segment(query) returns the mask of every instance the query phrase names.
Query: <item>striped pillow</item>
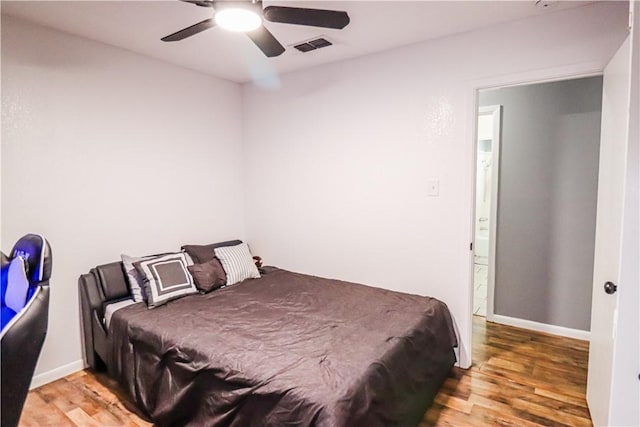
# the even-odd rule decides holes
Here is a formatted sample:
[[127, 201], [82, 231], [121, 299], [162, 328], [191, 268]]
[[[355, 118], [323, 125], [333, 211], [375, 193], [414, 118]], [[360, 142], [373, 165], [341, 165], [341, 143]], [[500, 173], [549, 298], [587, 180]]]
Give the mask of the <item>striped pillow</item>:
[[252, 258], [252, 256], [246, 243], [237, 245], [217, 248], [214, 249], [216, 257], [219, 259], [227, 276], [227, 286], [237, 283], [249, 278], [260, 278], [259, 272]]

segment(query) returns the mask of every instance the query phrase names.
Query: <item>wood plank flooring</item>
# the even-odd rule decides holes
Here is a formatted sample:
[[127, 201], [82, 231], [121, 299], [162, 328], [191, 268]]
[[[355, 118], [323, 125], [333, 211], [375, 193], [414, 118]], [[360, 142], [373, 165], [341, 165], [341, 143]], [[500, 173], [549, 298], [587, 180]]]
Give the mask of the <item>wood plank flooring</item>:
[[[486, 322], [483, 318], [474, 316], [473, 366], [470, 370], [453, 369], [419, 427], [438, 426], [591, 426], [590, 416], [585, 402], [588, 342], [554, 336]], [[105, 374], [84, 370], [29, 392], [20, 422], [20, 426], [151, 426], [127, 398], [121, 388]]]
[[21, 426], [54, 426], [58, 427], [69, 426], [113, 426], [144, 427], [153, 426], [150, 422], [146, 421], [140, 413], [125, 395], [123, 391], [116, 382], [103, 373], [99, 373], [88, 369], [71, 375], [33, 390], [28, 394], [19, 424]]
[[592, 426], [585, 398], [588, 361], [588, 342], [555, 336], [488, 322], [482, 317], [474, 316], [473, 327], [473, 367], [468, 370], [454, 368], [438, 394], [433, 405], [427, 412], [419, 427], [440, 426]]

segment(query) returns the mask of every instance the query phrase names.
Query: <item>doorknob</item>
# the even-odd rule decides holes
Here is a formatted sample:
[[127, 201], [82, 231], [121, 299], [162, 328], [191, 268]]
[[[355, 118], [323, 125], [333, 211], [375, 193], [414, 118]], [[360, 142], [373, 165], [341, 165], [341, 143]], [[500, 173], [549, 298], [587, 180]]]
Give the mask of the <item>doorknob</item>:
[[610, 295], [616, 293], [617, 289], [617, 285], [616, 285], [612, 282], [609, 281], [604, 284], [604, 292]]

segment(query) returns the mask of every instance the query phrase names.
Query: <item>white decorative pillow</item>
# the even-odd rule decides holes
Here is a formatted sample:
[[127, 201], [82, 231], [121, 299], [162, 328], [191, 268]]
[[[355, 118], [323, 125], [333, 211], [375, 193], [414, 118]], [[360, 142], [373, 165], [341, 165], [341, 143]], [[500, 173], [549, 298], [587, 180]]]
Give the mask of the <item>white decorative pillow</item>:
[[219, 259], [227, 276], [227, 286], [237, 283], [249, 278], [259, 278], [261, 277], [246, 243], [242, 243], [235, 246], [227, 246], [214, 249], [216, 257]]
[[134, 262], [135, 269], [143, 276], [144, 280], [143, 288], [147, 299], [147, 304], [150, 309], [166, 303], [171, 300], [198, 292], [193, 281], [192, 277], [187, 268], [190, 263], [184, 253], [175, 253], [160, 256], [138, 262]]

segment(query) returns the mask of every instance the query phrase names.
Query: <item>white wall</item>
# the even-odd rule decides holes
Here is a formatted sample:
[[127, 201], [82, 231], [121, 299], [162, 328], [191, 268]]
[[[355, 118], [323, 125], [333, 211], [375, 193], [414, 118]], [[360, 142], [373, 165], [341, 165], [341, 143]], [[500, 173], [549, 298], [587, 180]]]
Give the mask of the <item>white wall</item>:
[[[438, 297], [450, 306], [460, 330], [463, 346], [462, 365], [467, 365], [471, 334], [471, 257], [474, 161], [475, 88], [601, 70], [625, 36], [628, 10], [626, 4], [602, 3], [527, 19], [455, 36], [281, 76], [282, 89], [269, 92], [246, 84], [244, 92], [246, 179], [246, 232], [255, 252], [263, 256], [267, 263], [299, 271], [373, 284], [392, 289]], [[427, 197], [427, 180], [440, 180], [440, 197]]]
[[241, 130], [242, 126], [240, 86], [111, 47], [3, 17], [2, 31], [2, 249], [7, 253], [17, 238], [28, 232], [42, 233], [50, 240], [53, 252], [49, 330], [36, 373], [41, 382], [80, 367], [77, 362], [81, 357], [77, 278], [95, 265], [116, 260], [120, 253], [145, 254], [178, 249], [183, 243], [206, 242], [243, 237]]

